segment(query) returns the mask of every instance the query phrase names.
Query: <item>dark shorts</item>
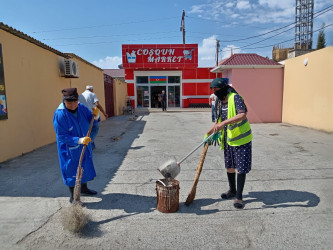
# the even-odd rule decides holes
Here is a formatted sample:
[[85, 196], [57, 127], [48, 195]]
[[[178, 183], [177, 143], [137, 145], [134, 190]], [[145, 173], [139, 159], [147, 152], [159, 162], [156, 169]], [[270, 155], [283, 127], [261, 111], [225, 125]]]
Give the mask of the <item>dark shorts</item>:
[[230, 146], [226, 143], [224, 150], [225, 166], [225, 168], [233, 168], [237, 169], [237, 172], [241, 174], [246, 174], [250, 172], [252, 163], [252, 142], [239, 146]]

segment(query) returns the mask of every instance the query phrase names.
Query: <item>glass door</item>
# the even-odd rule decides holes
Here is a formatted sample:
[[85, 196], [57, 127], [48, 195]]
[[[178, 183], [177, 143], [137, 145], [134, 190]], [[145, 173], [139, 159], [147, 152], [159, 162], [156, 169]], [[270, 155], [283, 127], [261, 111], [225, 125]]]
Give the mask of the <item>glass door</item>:
[[149, 107], [149, 87], [147, 86], [137, 86], [137, 107]]
[[168, 86], [168, 96], [167, 100], [168, 104], [168, 108], [173, 107], [180, 107], [180, 86]]

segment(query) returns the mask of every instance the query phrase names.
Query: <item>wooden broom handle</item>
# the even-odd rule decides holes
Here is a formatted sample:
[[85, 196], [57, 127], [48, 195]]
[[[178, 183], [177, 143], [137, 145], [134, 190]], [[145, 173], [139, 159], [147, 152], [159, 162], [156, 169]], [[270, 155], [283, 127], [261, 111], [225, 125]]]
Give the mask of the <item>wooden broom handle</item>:
[[198, 183], [199, 177], [201, 173], [203, 165], [207, 151], [209, 146], [208, 143], [204, 146], [204, 147], [203, 151], [201, 155], [199, 163], [197, 168], [195, 177], [194, 181], [195, 185]]
[[[83, 158], [85, 151], [87, 145], [83, 145], [83, 149], [82, 149], [81, 153], [77, 170], [75, 186], [74, 191], [74, 202], [76, 202], [80, 201], [80, 199], [81, 183], [83, 172], [83, 170], [81, 166], [82, 164]], [[94, 116], [93, 116], [90, 122], [90, 124], [88, 132], [86, 136], [89, 137], [93, 126], [94, 120]]]

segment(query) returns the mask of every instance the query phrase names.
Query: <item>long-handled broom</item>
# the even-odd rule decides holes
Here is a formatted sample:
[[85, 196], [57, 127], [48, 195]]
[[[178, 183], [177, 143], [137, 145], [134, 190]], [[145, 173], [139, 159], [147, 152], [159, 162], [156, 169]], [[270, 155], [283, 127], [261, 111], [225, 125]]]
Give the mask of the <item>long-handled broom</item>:
[[[81, 152], [78, 168], [77, 167], [76, 180], [74, 190], [73, 204], [75, 205], [78, 204], [82, 205], [80, 200], [81, 186], [82, 175], [83, 173], [82, 164], [83, 158], [85, 151], [87, 145], [83, 145], [83, 148]], [[88, 132], [86, 136], [89, 137], [93, 126], [94, 120], [94, 116], [93, 116], [90, 122], [90, 124]]]
[[[89, 220], [89, 216], [84, 212], [83, 208], [82, 203], [80, 200], [81, 187], [81, 183], [83, 171], [82, 166], [82, 162], [86, 147], [86, 145], [83, 145], [83, 149], [82, 149], [77, 170], [76, 176], [76, 180], [74, 190], [74, 195], [72, 205], [63, 211], [62, 218], [63, 227], [74, 233], [78, 232], [87, 224]], [[94, 121], [94, 117], [92, 117], [87, 135], [85, 136], [89, 137], [93, 126]]]
[[198, 164], [194, 180], [192, 188], [185, 202], [185, 205], [188, 205], [193, 202], [194, 199], [196, 194], [196, 189], [199, 179], [202, 169], [206, 154], [209, 146], [207, 142], [204, 147], [203, 151], [200, 158], [199, 164]]

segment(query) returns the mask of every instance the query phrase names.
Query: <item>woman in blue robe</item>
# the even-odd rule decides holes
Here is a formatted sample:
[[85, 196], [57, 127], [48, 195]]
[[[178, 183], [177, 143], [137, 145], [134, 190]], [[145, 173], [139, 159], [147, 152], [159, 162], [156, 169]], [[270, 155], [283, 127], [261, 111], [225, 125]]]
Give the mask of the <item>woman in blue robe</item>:
[[73, 194], [76, 178], [76, 174], [83, 145], [87, 145], [82, 162], [83, 174], [81, 184], [81, 193], [92, 195], [98, 194], [96, 191], [88, 189], [87, 182], [95, 178], [96, 173], [94, 168], [92, 150], [90, 141], [92, 140], [87, 135], [89, 128], [91, 119], [94, 117], [96, 123], [100, 120], [99, 117], [98, 110], [92, 113], [88, 108], [78, 102], [78, 94], [76, 88], [68, 88], [63, 90], [62, 89], [63, 97], [63, 101], [55, 111], [53, 119], [54, 128], [56, 133], [57, 144], [60, 167], [64, 184], [68, 186], [71, 194], [70, 199], [71, 203], [73, 200]]

